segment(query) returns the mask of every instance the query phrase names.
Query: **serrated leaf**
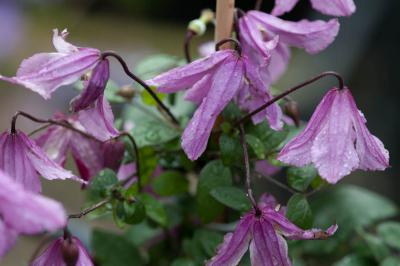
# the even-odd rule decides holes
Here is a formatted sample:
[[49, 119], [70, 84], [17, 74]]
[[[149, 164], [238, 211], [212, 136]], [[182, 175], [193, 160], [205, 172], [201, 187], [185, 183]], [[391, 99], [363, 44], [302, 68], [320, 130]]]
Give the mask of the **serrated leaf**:
[[94, 230], [92, 236], [92, 240], [91, 240], [94, 256], [99, 265], [106, 266], [131, 266], [133, 261], [136, 266], [144, 265], [144, 263], [137, 248], [128, 240], [125, 237], [108, 232], [98, 230]]
[[167, 215], [165, 210], [163, 206], [160, 202], [150, 195], [148, 194], [143, 194], [138, 197], [144, 205], [145, 206], [146, 214], [150, 219], [158, 223], [163, 226], [167, 226]]
[[290, 167], [287, 172], [287, 174], [288, 184], [293, 188], [299, 191], [300, 191], [304, 192], [318, 175], [317, 171], [314, 167], [310, 166], [300, 167], [302, 168], [294, 167]]
[[254, 136], [249, 134], [246, 134], [246, 141], [258, 159], [265, 159], [265, 151], [263, 143], [262, 144], [261, 140]]
[[215, 199], [221, 203], [233, 209], [244, 212], [249, 210], [251, 207], [251, 205], [245, 193], [240, 189], [235, 187], [230, 186], [227, 186], [223, 187], [217, 187], [211, 190], [210, 193], [213, 197]]
[[242, 152], [241, 144], [238, 137], [235, 138], [227, 135], [223, 133], [219, 139], [219, 143], [221, 155], [222, 162], [226, 165], [232, 165], [241, 162], [243, 157], [243, 150]]
[[135, 202], [131, 202], [123, 201], [116, 202], [113, 213], [114, 220], [118, 226], [122, 228], [125, 224], [137, 224], [143, 221], [146, 215], [146, 211], [144, 205], [140, 200], [136, 199]]
[[179, 172], [175, 171], [168, 171], [164, 172], [156, 178], [155, 179], [153, 183], [153, 188], [155, 192], [161, 196], [168, 196], [175, 195], [187, 192], [188, 188], [188, 181], [184, 175]]
[[109, 189], [111, 189], [118, 181], [118, 179], [115, 173], [115, 172], [110, 169], [105, 169], [101, 171], [98, 174], [91, 182], [88, 189], [88, 200], [93, 202], [94, 201], [102, 200], [108, 196], [109, 196]]
[[288, 127], [286, 126], [281, 130], [280, 131], [276, 131], [270, 128], [267, 122], [263, 122], [257, 125], [252, 125], [247, 129], [246, 130], [247, 134], [253, 135], [257, 137], [263, 143], [265, 151], [267, 152], [271, 152], [277, 149], [281, 143], [285, 140], [288, 134]]
[[383, 240], [386, 244], [393, 248], [400, 250], [400, 223], [398, 222], [386, 222], [379, 224], [377, 227], [377, 231], [379, 235]]
[[213, 198], [210, 194], [210, 191], [215, 188], [221, 186], [230, 186], [232, 183], [232, 179], [230, 169], [224, 166], [221, 161], [217, 160], [208, 163], [202, 170], [200, 174], [197, 189], [197, 194], [196, 199], [198, 207], [199, 214], [202, 221], [206, 223], [210, 222], [223, 212], [224, 206]]
[[289, 200], [287, 204], [287, 209], [286, 214], [287, 218], [300, 227], [306, 229], [310, 228], [312, 224], [312, 212], [306, 197], [300, 194], [294, 194]]
[[164, 124], [157, 121], [145, 121], [139, 125], [134, 127], [132, 131], [132, 135], [133, 135], [138, 146], [141, 147], [152, 145], [158, 145], [169, 141], [173, 139], [180, 134], [174, 129]]

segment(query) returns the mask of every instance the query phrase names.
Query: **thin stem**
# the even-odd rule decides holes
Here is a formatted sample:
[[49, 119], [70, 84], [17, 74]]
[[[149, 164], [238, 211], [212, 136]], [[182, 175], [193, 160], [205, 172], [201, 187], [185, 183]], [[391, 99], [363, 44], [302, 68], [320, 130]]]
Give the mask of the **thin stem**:
[[29, 260], [30, 265], [36, 258], [40, 253], [43, 247], [52, 240], [53, 240], [54, 237], [52, 235], [48, 235], [50, 236], [47, 236], [41, 240], [31, 256]]
[[260, 112], [277, 101], [296, 91], [297, 90], [317, 81], [327, 76], [331, 76], [335, 77], [338, 81], [339, 85], [339, 89], [341, 89], [341, 90], [345, 87], [343, 78], [336, 72], [331, 71], [327, 71], [320, 74], [291, 88], [280, 94], [276, 96], [272, 99], [253, 111], [246, 115], [236, 122], [236, 125], [239, 125], [256, 114]]
[[128, 138], [132, 144], [134, 150], [135, 156], [136, 171], [136, 175], [138, 179], [138, 188], [140, 192], [142, 189], [141, 179], [140, 160], [139, 149], [137, 144], [133, 136], [127, 132], [121, 132], [119, 136], [115, 137], [118, 138], [122, 137], [124, 136]]
[[84, 216], [97, 209], [100, 208], [110, 202], [112, 200], [109, 198], [107, 198], [103, 200], [90, 207], [86, 209], [85, 209], [79, 213], [75, 214], [72, 214], [68, 215], [68, 219], [78, 219], [83, 217]]
[[256, 0], [256, 4], [255, 5], [254, 10], [260, 10], [263, 2], [263, 0]]
[[50, 125], [51, 124], [47, 124], [47, 125], [42, 126], [34, 130], [27, 135], [30, 137], [35, 134], [43, 130], [47, 129]]
[[258, 207], [253, 195], [253, 193], [251, 185], [250, 166], [249, 162], [249, 158], [246, 140], [245, 137], [245, 133], [244, 129], [243, 124], [239, 124], [240, 132], [240, 140], [242, 145], [244, 158], [245, 173], [246, 179], [247, 195], [249, 199], [252, 204], [255, 211], [258, 212]]
[[256, 176], [257, 175], [262, 178], [267, 180], [268, 181], [285, 190], [292, 194], [299, 193], [288, 186], [281, 182], [271, 177], [260, 174], [262, 173], [256, 172]]
[[179, 125], [178, 121], [168, 108], [164, 104], [152, 89], [141, 79], [130, 71], [127, 65], [127, 64], [121, 56], [116, 53], [112, 51], [107, 51], [102, 53], [102, 57], [105, 58], [110, 56], [115, 58], [121, 65], [125, 73], [131, 78], [142, 86], [151, 96], [157, 103], [163, 112], [161, 113], [163, 114], [165, 113], [170, 119], [174, 124]]
[[192, 62], [192, 59], [190, 53], [190, 44], [192, 39], [196, 34], [195, 32], [191, 30], [187, 30], [184, 41], [184, 53], [187, 64], [188, 63]]

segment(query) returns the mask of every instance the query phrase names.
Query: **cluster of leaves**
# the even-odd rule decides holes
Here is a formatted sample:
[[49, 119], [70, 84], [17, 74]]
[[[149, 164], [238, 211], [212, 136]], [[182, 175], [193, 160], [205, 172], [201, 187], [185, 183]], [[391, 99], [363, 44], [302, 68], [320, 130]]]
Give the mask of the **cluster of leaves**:
[[[252, 208], [244, 191], [243, 164], [243, 153], [237, 129], [233, 126], [235, 121], [244, 114], [233, 104], [229, 105], [217, 122], [206, 153], [196, 162], [190, 162], [180, 148], [180, 132], [161, 117], [155, 104], [147, 92], [139, 91], [140, 95], [127, 102], [122, 121], [134, 121], [135, 125], [131, 131], [139, 147], [141, 182], [143, 190], [139, 191], [137, 183], [131, 184], [118, 180], [116, 173], [107, 169], [103, 171], [93, 180], [87, 194], [87, 206], [108, 198], [108, 203], [89, 215], [93, 217], [107, 216], [112, 218], [121, 231], [117, 233], [94, 229], [91, 239], [91, 246], [96, 261], [101, 265], [145, 265], [167, 265], [180, 266], [203, 265], [205, 261], [213, 256], [225, 233], [233, 231], [240, 216]], [[320, 193], [313, 193], [328, 185], [319, 177], [314, 167], [295, 168], [282, 165], [274, 158], [286, 142], [302, 129], [287, 125], [282, 131], [276, 132], [265, 123], [257, 125], [248, 122], [245, 126], [245, 138], [249, 147], [252, 175], [256, 176], [255, 165], [258, 160], [267, 160], [271, 165], [282, 168], [276, 177], [283, 180], [294, 193], [287, 201], [287, 217], [296, 224], [305, 229], [316, 227], [325, 228], [337, 221], [340, 229], [334, 237], [325, 241], [291, 241], [289, 249], [295, 265], [333, 265], [340, 266], [375, 265], [379, 262], [384, 266], [399, 265], [399, 258], [393, 257], [400, 252], [400, 224], [393, 222], [380, 222], [396, 215], [398, 211], [395, 205], [386, 199], [359, 187], [341, 185]], [[149, 78], [182, 63], [177, 59], [163, 54], [147, 59], [137, 66], [136, 72], [143, 77]], [[184, 127], [193, 113], [193, 106], [184, 100], [180, 93], [173, 95], [158, 95], [168, 106]], [[118, 95], [118, 89], [107, 89], [110, 102], [128, 101]], [[124, 163], [135, 161], [133, 149], [126, 142], [127, 150]], [[247, 255], [240, 264], [251, 265]]]

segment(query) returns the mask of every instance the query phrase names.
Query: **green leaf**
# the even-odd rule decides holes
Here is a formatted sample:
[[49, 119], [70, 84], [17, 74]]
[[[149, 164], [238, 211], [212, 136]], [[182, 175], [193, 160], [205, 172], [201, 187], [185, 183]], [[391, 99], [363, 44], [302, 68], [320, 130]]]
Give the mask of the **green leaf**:
[[[148, 105], [157, 106], [158, 104], [156, 100], [153, 97], [147, 90], [143, 90], [141, 93], [141, 95], [143, 103], [144, 103]], [[165, 98], [165, 94], [159, 93], [158, 93], [156, 88], [151, 86], [151, 90], [155, 93], [160, 100], [162, 100]]]
[[188, 181], [185, 176], [181, 173], [176, 171], [167, 171], [165, 172], [164, 172], [154, 180], [153, 184], [153, 188], [155, 192], [161, 196], [168, 196], [175, 195], [187, 192], [188, 188]]
[[312, 216], [312, 212], [306, 197], [300, 194], [294, 194], [289, 200], [287, 204], [287, 209], [286, 214], [287, 218], [300, 227], [306, 229], [311, 227], [313, 218]]
[[246, 130], [247, 134], [253, 135], [259, 139], [263, 143], [265, 151], [269, 152], [273, 151], [278, 148], [279, 145], [284, 141], [288, 134], [288, 127], [286, 126], [280, 131], [276, 131], [270, 128], [267, 122], [264, 122], [257, 125], [250, 125], [248, 129]]
[[376, 264], [368, 259], [359, 255], [355, 254], [351, 254], [346, 256], [339, 261], [333, 264], [333, 266], [372, 266], [376, 265]]
[[210, 191], [215, 188], [221, 186], [230, 186], [232, 183], [232, 179], [230, 169], [224, 166], [221, 161], [217, 160], [208, 163], [202, 170], [200, 174], [199, 179], [197, 190], [197, 199], [196, 197], [200, 217], [203, 222], [206, 223], [210, 222], [223, 212], [224, 206], [213, 198], [210, 194]]
[[251, 148], [254, 153], [257, 157], [259, 159], [265, 159], [265, 151], [263, 143], [262, 144], [261, 140], [254, 136], [249, 134], [246, 134], [246, 141]]
[[388, 257], [379, 265], [382, 266], [399, 266], [400, 264], [400, 256], [390, 256], [392, 257]]
[[225, 108], [223, 111], [222, 115], [225, 120], [232, 121], [241, 117], [242, 114], [240, 109], [237, 105], [232, 102], [230, 102]]
[[123, 227], [125, 222], [125, 224], [137, 224], [143, 221], [146, 215], [146, 212], [145, 207], [141, 201], [136, 199], [136, 201], [135, 202], [119, 201], [115, 204], [114, 210], [113, 212], [114, 220], [119, 227]]
[[163, 206], [160, 202], [150, 195], [148, 194], [143, 194], [139, 196], [139, 198], [143, 203], [145, 206], [146, 213], [149, 218], [163, 226], [167, 226], [167, 215], [165, 210]]
[[222, 243], [223, 239], [223, 235], [214, 231], [204, 229], [200, 229], [195, 232], [194, 239], [199, 242], [202, 248], [206, 255], [210, 258], [215, 255], [218, 245]]
[[223, 187], [217, 187], [211, 190], [210, 193], [213, 197], [215, 199], [221, 203], [233, 209], [244, 212], [248, 211], [251, 207], [251, 205], [245, 193], [240, 189], [235, 187], [230, 186], [227, 186]]
[[371, 234], [367, 233], [362, 230], [359, 230], [359, 233], [363, 239], [364, 239], [368, 246], [371, 252], [377, 261], [381, 261], [390, 254], [390, 250], [389, 249], [385, 244], [383, 240]]
[[234, 138], [229, 136], [223, 133], [219, 139], [219, 144], [221, 153], [221, 157], [224, 164], [230, 166], [228, 165], [233, 165], [242, 161], [243, 156], [243, 152], [241, 146], [241, 144], [238, 138]]
[[304, 192], [312, 182], [318, 175], [317, 171], [314, 167], [310, 166], [306, 166], [300, 168], [294, 167], [290, 167], [287, 172], [287, 177], [289, 185], [296, 190]]
[[154, 77], [166, 71], [175, 67], [179, 66], [179, 59], [173, 56], [168, 55], [164, 54], [155, 54], [157, 55], [152, 55], [139, 62], [135, 68], [135, 73], [143, 79], [146, 80]]
[[147, 241], [163, 233], [162, 229], [159, 227], [153, 227], [148, 224], [147, 221], [143, 221], [142, 223], [134, 225], [129, 227], [125, 233], [126, 238], [128, 239], [137, 246], [144, 244]]
[[393, 248], [400, 250], [400, 223], [398, 222], [385, 222], [380, 224], [379, 224], [377, 228], [377, 231], [379, 235], [383, 240], [386, 244]]
[[175, 260], [174, 260], [171, 265], [172, 266], [196, 266], [195, 262], [192, 261], [192, 260], [184, 258], [180, 258]]
[[127, 239], [125, 237], [108, 232], [100, 230], [94, 230], [91, 241], [94, 253], [94, 256], [99, 265], [106, 266], [131, 266], [134, 261], [135, 266], [139, 266], [144, 265], [144, 263], [137, 248]]
[[92, 202], [95, 201], [101, 200], [109, 196], [109, 191], [118, 181], [116, 174], [112, 170], [108, 169], [103, 169], [105, 170], [100, 171], [96, 177], [92, 180], [88, 189], [88, 200]]

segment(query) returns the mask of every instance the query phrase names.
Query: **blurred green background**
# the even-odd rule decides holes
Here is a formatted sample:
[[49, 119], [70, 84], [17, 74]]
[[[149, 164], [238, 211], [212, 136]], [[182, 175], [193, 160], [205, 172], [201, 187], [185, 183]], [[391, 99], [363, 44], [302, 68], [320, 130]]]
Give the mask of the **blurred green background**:
[[[131, 68], [142, 58], [155, 53], [166, 53], [183, 57], [182, 49], [187, 21], [198, 17], [201, 9], [208, 7], [214, 9], [215, 0], [193, 0], [189, 1], [175, 0], [78, 0], [73, 1], [53, 0], [0, 0], [0, 73], [7, 76], [13, 76], [21, 60], [39, 52], [53, 50], [51, 38], [53, 28], [68, 28], [70, 32], [69, 40], [74, 44], [108, 50], [115, 50], [126, 58]], [[341, 28], [338, 38], [328, 49], [316, 56], [311, 56], [301, 51], [294, 51], [292, 61], [288, 71], [276, 86], [283, 89], [302, 81], [322, 71], [334, 70], [343, 74], [368, 122], [369, 130], [384, 142], [391, 155], [391, 168], [384, 172], [357, 172], [346, 178], [344, 182], [355, 183], [385, 195], [400, 205], [399, 156], [400, 119], [396, 116], [400, 110], [398, 101], [400, 77], [398, 64], [400, 57], [398, 50], [400, 35], [397, 13], [400, 8], [400, 0], [355, 0], [358, 10], [351, 18], [341, 18]], [[45, 101], [38, 95], [24, 88], [14, 86], [0, 81], [0, 127], [2, 131], [8, 129], [11, 116], [19, 109], [40, 117], [51, 117], [55, 111], [67, 111], [69, 101], [76, 93], [72, 88], [64, 87], [58, 90], [50, 101]], [[84, 196], [78, 185], [67, 181], [56, 181], [50, 182], [42, 180], [44, 187], [44, 193], [63, 202], [70, 213], [80, 210]], [[292, 96], [299, 101], [303, 118], [308, 119], [323, 94], [334, 84], [334, 80], [323, 80]], [[5, 258], [1, 265], [25, 265], [41, 238], [37, 237], [21, 237], [16, 246]], [[322, 18], [329, 19], [311, 10], [308, 1], [301, 1], [294, 11], [284, 18], [295, 20], [306, 17], [310, 19]], [[122, 85], [131, 83], [121, 71], [120, 66], [112, 64], [112, 79]], [[206, 35], [195, 40], [192, 46], [194, 54], [198, 44], [212, 39], [213, 30], [210, 26]], [[29, 131], [39, 126], [22, 119], [18, 123], [19, 128]], [[245, 10], [253, 7], [254, 1], [244, 0], [237, 0], [237, 5]], [[88, 224], [81, 221], [74, 221], [74, 226], [85, 234]], [[273, 1], [264, 1], [263, 11], [271, 10]], [[267, 190], [282, 194], [280, 190], [262, 187]], [[109, 226], [102, 222], [100, 226]]]

